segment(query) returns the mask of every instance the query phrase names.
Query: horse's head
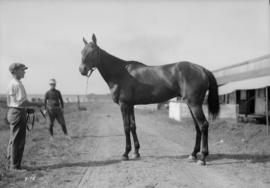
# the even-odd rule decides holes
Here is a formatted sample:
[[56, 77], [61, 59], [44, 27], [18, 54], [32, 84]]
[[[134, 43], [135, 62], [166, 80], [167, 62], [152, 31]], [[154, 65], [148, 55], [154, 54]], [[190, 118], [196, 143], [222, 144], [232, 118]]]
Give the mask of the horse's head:
[[90, 42], [88, 43], [84, 37], [83, 40], [83, 41], [85, 45], [83, 50], [81, 52], [82, 56], [82, 60], [81, 64], [79, 68], [80, 73], [84, 76], [90, 76], [90, 75], [93, 71], [98, 65], [99, 57], [100, 54], [99, 50], [100, 50], [98, 46], [97, 45], [95, 34], [93, 34], [92, 37], [92, 42]]

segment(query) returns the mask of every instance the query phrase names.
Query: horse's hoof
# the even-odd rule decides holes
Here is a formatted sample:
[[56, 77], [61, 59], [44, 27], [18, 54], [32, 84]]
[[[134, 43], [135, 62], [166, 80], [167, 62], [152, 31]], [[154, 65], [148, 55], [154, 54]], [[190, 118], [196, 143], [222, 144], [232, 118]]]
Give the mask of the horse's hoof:
[[206, 165], [206, 162], [201, 160], [198, 160], [197, 163], [197, 165], [204, 166]]
[[188, 162], [196, 162], [197, 160], [197, 158], [195, 156], [189, 155], [188, 160]]
[[121, 157], [122, 161], [126, 161], [130, 159], [129, 158], [127, 155], [124, 155]]
[[132, 156], [133, 161], [134, 160], [137, 160], [141, 158], [139, 153], [134, 153]]

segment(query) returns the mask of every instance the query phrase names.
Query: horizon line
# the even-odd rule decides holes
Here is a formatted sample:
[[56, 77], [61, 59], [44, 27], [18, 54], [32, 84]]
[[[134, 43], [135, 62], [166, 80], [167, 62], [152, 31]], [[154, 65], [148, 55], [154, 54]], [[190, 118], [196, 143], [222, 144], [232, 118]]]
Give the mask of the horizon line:
[[[92, 94], [97, 95], [110, 95], [110, 93], [95, 93], [81, 94], [68, 94], [62, 93], [62, 95], [81, 95], [79, 96], [88, 95], [94, 95]], [[27, 93], [27, 96], [32, 95], [46, 95], [44, 93], [40, 94], [34, 93], [36, 94], [31, 93]], [[0, 95], [6, 95], [6, 93], [0, 93]]]

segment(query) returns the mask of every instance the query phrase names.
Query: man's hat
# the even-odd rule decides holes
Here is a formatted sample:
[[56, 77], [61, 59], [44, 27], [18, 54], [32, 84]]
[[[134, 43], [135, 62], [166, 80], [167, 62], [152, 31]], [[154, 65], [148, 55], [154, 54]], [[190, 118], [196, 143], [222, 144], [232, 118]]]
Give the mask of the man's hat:
[[50, 79], [49, 82], [49, 84], [56, 84], [56, 80], [54, 79]]
[[9, 70], [12, 74], [15, 70], [19, 70], [17, 69], [22, 68], [24, 70], [28, 69], [29, 68], [24, 65], [25, 64], [20, 63], [14, 63], [9, 66]]

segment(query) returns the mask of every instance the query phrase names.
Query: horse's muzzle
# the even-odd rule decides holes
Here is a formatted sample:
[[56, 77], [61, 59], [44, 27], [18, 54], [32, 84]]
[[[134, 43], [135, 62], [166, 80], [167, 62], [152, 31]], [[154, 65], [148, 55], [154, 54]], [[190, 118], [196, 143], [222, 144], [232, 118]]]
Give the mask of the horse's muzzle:
[[87, 76], [88, 72], [85, 66], [81, 66], [80, 65], [79, 70], [81, 74], [81, 75], [86, 76]]

